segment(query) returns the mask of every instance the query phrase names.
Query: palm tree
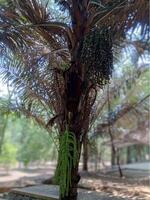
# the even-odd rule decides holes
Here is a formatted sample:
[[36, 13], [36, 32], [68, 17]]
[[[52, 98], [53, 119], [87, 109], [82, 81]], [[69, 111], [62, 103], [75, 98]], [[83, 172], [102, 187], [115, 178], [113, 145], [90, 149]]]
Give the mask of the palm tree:
[[56, 0], [58, 9], [64, 11], [64, 15], [56, 18], [51, 11], [48, 3], [44, 4], [37, 0], [6, 0], [1, 4], [0, 19], [0, 45], [3, 62], [1, 62], [1, 73], [5, 79], [15, 86], [17, 94], [16, 96], [18, 108], [25, 114], [34, 118], [37, 122], [50, 131], [52, 126], [57, 126], [59, 134], [59, 149], [58, 164], [56, 176], [60, 186], [60, 200], [77, 200], [77, 186], [80, 179], [78, 172], [78, 167], [83, 139], [86, 135], [91, 109], [96, 99], [97, 91], [109, 82], [113, 67], [113, 61], [112, 48], [113, 44], [124, 37], [128, 30], [133, 31], [139, 25], [142, 36], [147, 36], [148, 30], [148, 0], [142, 0], [131, 1], [127, 0], [117, 0], [113, 1], [107, 0]]

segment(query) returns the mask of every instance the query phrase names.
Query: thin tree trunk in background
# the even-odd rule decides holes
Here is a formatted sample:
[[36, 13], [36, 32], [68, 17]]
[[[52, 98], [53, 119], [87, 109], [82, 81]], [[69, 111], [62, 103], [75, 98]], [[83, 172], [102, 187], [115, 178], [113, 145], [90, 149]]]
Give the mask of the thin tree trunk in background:
[[[7, 126], [9, 115], [9, 113], [6, 114], [6, 119], [4, 119], [3, 127], [0, 134], [0, 155], [2, 152], [2, 146], [4, 141], [5, 133]], [[9, 108], [10, 103], [12, 95], [13, 95], [13, 91], [10, 92], [9, 85], [10, 84], [7, 84], [8, 98], [8, 102], [7, 107]]]
[[114, 167], [112, 166], [116, 165], [116, 159], [114, 149], [112, 144], [111, 146], [111, 166]]
[[142, 149], [140, 144], [136, 145], [136, 150], [137, 162], [141, 162], [142, 160]]
[[8, 117], [8, 113], [5, 120], [5, 121], [3, 125], [3, 127], [0, 134], [0, 155], [2, 152], [2, 147], [4, 142], [5, 132], [7, 127]]
[[134, 162], [138, 162], [137, 154], [136, 149], [136, 145], [133, 145], [133, 151], [134, 153], [133, 154]]
[[139, 154], [138, 150], [138, 146], [136, 145], [134, 145], [134, 152], [135, 162], [139, 162], [139, 155], [137, 154]]
[[120, 177], [122, 178], [123, 177], [123, 173], [120, 165], [120, 155], [119, 150], [118, 148], [116, 152], [117, 156], [116, 154], [118, 168]]
[[0, 155], [2, 153], [2, 149], [4, 138], [5, 131], [2, 131], [0, 134], [1, 134], [0, 137]]
[[97, 172], [98, 168], [98, 157], [96, 153], [95, 158], [95, 172]]
[[127, 147], [127, 164], [132, 163], [132, 156], [131, 158], [132, 154], [132, 146], [128, 146], [130, 147]]
[[115, 158], [116, 156], [118, 168], [120, 177], [123, 177], [123, 173], [121, 167], [120, 166], [119, 151], [117, 151], [114, 144], [114, 140], [113, 135], [111, 131], [110, 119], [109, 114], [111, 110], [110, 100], [109, 91], [109, 83], [108, 86], [107, 90], [108, 102], [108, 124], [109, 124], [108, 128], [108, 132], [110, 137], [111, 142], [111, 146], [114, 156]]
[[83, 139], [83, 171], [88, 171], [88, 138], [87, 133], [86, 135]]
[[116, 150], [115, 148], [113, 136], [109, 127], [109, 136], [110, 134], [112, 148], [113, 154], [116, 159], [116, 164], [117, 164], [120, 177], [123, 177], [123, 173], [120, 165], [120, 159], [119, 150]]

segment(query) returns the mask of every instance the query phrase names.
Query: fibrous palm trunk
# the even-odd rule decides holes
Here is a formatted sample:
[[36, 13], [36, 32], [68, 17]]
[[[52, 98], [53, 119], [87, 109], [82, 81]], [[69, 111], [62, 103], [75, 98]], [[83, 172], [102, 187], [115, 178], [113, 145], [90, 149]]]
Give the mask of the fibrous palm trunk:
[[[77, 162], [75, 167], [72, 166], [71, 171], [71, 185], [70, 185], [68, 193], [63, 196], [60, 196], [60, 200], [77, 200], [78, 192], [77, 193], [78, 183], [80, 179], [80, 176], [78, 172], [78, 168], [79, 162]], [[79, 149], [78, 151], [80, 151]]]
[[[63, 120], [63, 124], [64, 128], [68, 127], [68, 131], [75, 136], [76, 141], [77, 153], [78, 156], [75, 167], [72, 163], [70, 171], [71, 171], [71, 182], [69, 187], [69, 191], [65, 193], [65, 195], [60, 196], [60, 200], [77, 200], [77, 188], [80, 177], [78, 173], [78, 169], [80, 156], [82, 143], [81, 132], [82, 132], [82, 128], [81, 113], [79, 107], [79, 105], [82, 93], [81, 90], [81, 82], [79, 72], [77, 69], [80, 69], [79, 67], [77, 68], [77, 66], [73, 63], [69, 70], [66, 73], [64, 78], [65, 80], [65, 104]], [[72, 148], [70, 148], [70, 154], [72, 154]]]

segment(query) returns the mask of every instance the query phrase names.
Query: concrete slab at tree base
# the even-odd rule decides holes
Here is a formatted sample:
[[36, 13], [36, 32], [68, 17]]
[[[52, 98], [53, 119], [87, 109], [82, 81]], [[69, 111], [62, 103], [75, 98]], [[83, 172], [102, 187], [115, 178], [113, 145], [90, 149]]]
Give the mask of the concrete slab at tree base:
[[[8, 200], [58, 200], [59, 198], [58, 192], [59, 190], [58, 186], [46, 185], [39, 185], [41, 186], [26, 187], [28, 188], [19, 189], [15, 189], [10, 192], [8, 196]], [[96, 192], [87, 190], [79, 189], [79, 191], [78, 200], [122, 200], [119, 198], [113, 197], [106, 195], [108, 194], [100, 193]]]
[[36, 186], [28, 187], [20, 189], [14, 189], [9, 193], [8, 200], [56, 200], [60, 199], [58, 197], [58, 186], [46, 185], [39, 185], [41, 186]]

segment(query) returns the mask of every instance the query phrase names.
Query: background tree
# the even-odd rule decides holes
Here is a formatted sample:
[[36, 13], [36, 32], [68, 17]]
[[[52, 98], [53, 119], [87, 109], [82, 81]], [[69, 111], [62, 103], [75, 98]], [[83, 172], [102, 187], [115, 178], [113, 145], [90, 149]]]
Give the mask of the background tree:
[[25, 117], [21, 115], [21, 116], [15, 115], [17, 114], [10, 112], [7, 121], [8, 126], [5, 130], [5, 135], [2, 146], [0, 160], [0, 165], [4, 166], [13, 167], [15, 163], [16, 164], [21, 163], [26, 167], [30, 164], [38, 162], [42, 164], [44, 164], [49, 161], [56, 161], [57, 157], [57, 151], [56, 146], [54, 140], [55, 133], [53, 133], [53, 137], [48, 134], [48, 132], [38, 126], [33, 120], [29, 120]]
[[[119, 73], [113, 75], [109, 89], [110, 103], [111, 109], [108, 113], [108, 89], [104, 90], [102, 97], [97, 99], [97, 104], [96, 108], [93, 113], [94, 124], [93, 122], [94, 129], [92, 129], [92, 135], [91, 132], [91, 128], [89, 131], [89, 138], [93, 138], [94, 135], [97, 141], [99, 136], [103, 140], [109, 139], [108, 128], [110, 126], [113, 138], [116, 145], [120, 143], [120, 147], [125, 145], [131, 147], [136, 141], [132, 140], [132, 133], [135, 139], [135, 132], [137, 132], [137, 138], [143, 136], [143, 144], [147, 144], [144, 138], [145, 138], [148, 120], [149, 111], [148, 107], [149, 97], [150, 97], [149, 90], [149, 71], [147, 63], [147, 50], [143, 50], [144, 54], [139, 56], [138, 54], [138, 60], [141, 60], [141, 56], [143, 57], [142, 61], [135, 63], [131, 62], [132, 54], [130, 48], [130, 56], [127, 56], [128, 59], [125, 58], [126, 61], [123, 65], [123, 61], [121, 57], [121, 64], [115, 66], [118, 68], [120, 68]], [[115, 165], [114, 160], [114, 156], [112, 156], [112, 165]], [[139, 128], [139, 124], [142, 124], [142, 129]], [[121, 142], [121, 137], [124, 137], [124, 141]], [[140, 141], [137, 141], [137, 145], [138, 143], [140, 146]], [[143, 124], [143, 123], [144, 120], [147, 124]], [[110, 141], [107, 145], [111, 145]], [[127, 132], [130, 132], [128, 136]], [[129, 135], [131, 135], [131, 137], [128, 138]], [[125, 151], [126, 146], [124, 148]], [[142, 145], [142, 138], [141, 143]]]
[[[57, 158], [57, 150], [55, 145], [54, 140], [44, 129], [37, 127], [39, 125], [36, 125], [33, 121], [29, 121], [23, 117], [21, 117], [21, 121], [20, 119], [17, 120], [18, 122], [21, 126], [21, 133], [19, 134], [18, 135], [14, 141], [14, 143], [16, 143], [18, 148], [17, 155], [17, 160], [23, 163], [25, 165], [23, 166], [27, 166], [31, 163], [37, 162], [41, 163], [45, 163], [49, 161], [56, 160]], [[20, 122], [24, 119], [24, 123]]]
[[9, 171], [10, 167], [14, 166], [16, 163], [16, 154], [17, 150], [15, 146], [12, 144], [8, 142], [5, 142], [2, 147], [0, 159], [0, 164], [1, 164], [7, 169], [7, 173]]
[[[95, 101], [98, 89], [103, 87], [109, 80], [112, 73], [112, 42], [125, 36], [125, 34], [130, 28], [135, 29], [136, 25], [140, 23], [142, 35], [146, 35], [148, 31], [148, 2], [143, 0], [133, 1], [122, 0], [110, 1], [102, 1], [84, 0], [80, 1], [74, 0], [63, 0], [57, 1], [61, 8], [65, 11], [69, 19], [66, 23], [52, 15], [48, 7], [35, 0], [26, 1], [16, 0], [11, 0], [9, 4], [2, 8], [0, 13], [1, 21], [1, 28], [0, 37], [2, 42], [1, 46], [4, 62], [1, 71], [5, 79], [10, 80], [15, 86], [17, 92], [16, 99], [18, 99], [19, 109], [28, 116], [33, 116], [37, 122], [48, 129], [53, 125], [57, 125], [59, 133], [59, 150], [58, 163], [59, 161], [58, 173], [60, 188], [60, 200], [66, 200], [68, 199], [77, 200], [77, 185], [79, 180], [78, 167], [81, 150], [81, 146], [88, 126], [87, 121], [90, 116], [91, 109]], [[140, 9], [143, 8], [143, 13]], [[11, 64], [8, 65], [9, 60]]]
[[0, 94], [0, 153], [1, 155], [2, 147], [2, 146], [4, 142], [5, 134], [7, 126], [9, 115], [11, 112], [11, 102], [12, 94], [9, 90], [9, 87], [7, 87], [8, 91], [8, 97], [4, 96], [6, 97], [2, 97]]
[[[132, 40], [124, 42], [117, 51], [115, 62], [114, 62], [116, 70], [114, 70], [113, 76], [110, 82], [109, 87], [104, 88], [103, 91], [99, 91], [94, 107], [93, 106], [90, 121], [90, 127], [87, 141], [89, 141], [91, 137], [96, 136], [96, 139], [102, 135], [107, 137], [108, 135], [109, 124], [108, 121], [110, 122], [111, 130], [114, 124], [115, 126], [114, 130], [119, 128], [115, 124], [121, 120], [125, 124], [124, 127], [126, 130], [128, 126], [124, 116], [128, 115], [132, 113], [137, 119], [143, 113], [145, 112], [145, 109], [142, 109], [142, 104], [144, 104], [148, 101], [149, 97], [148, 80], [149, 73], [148, 58], [148, 53], [147, 49], [149, 45], [145, 40], [137, 38], [140, 36], [136, 29], [135, 36]], [[83, 149], [83, 170], [87, 169], [88, 161], [88, 148], [90, 148], [88, 142], [83, 144], [84, 148]], [[140, 107], [140, 114], [137, 114], [136, 110], [139, 105]], [[110, 99], [110, 103], [111, 111], [108, 111], [108, 103]], [[92, 130], [93, 136], [91, 133], [91, 129], [94, 125], [95, 128]], [[114, 156], [112, 156], [112, 163], [114, 163]], [[99, 143], [98, 141], [98, 145], [102, 145]]]

